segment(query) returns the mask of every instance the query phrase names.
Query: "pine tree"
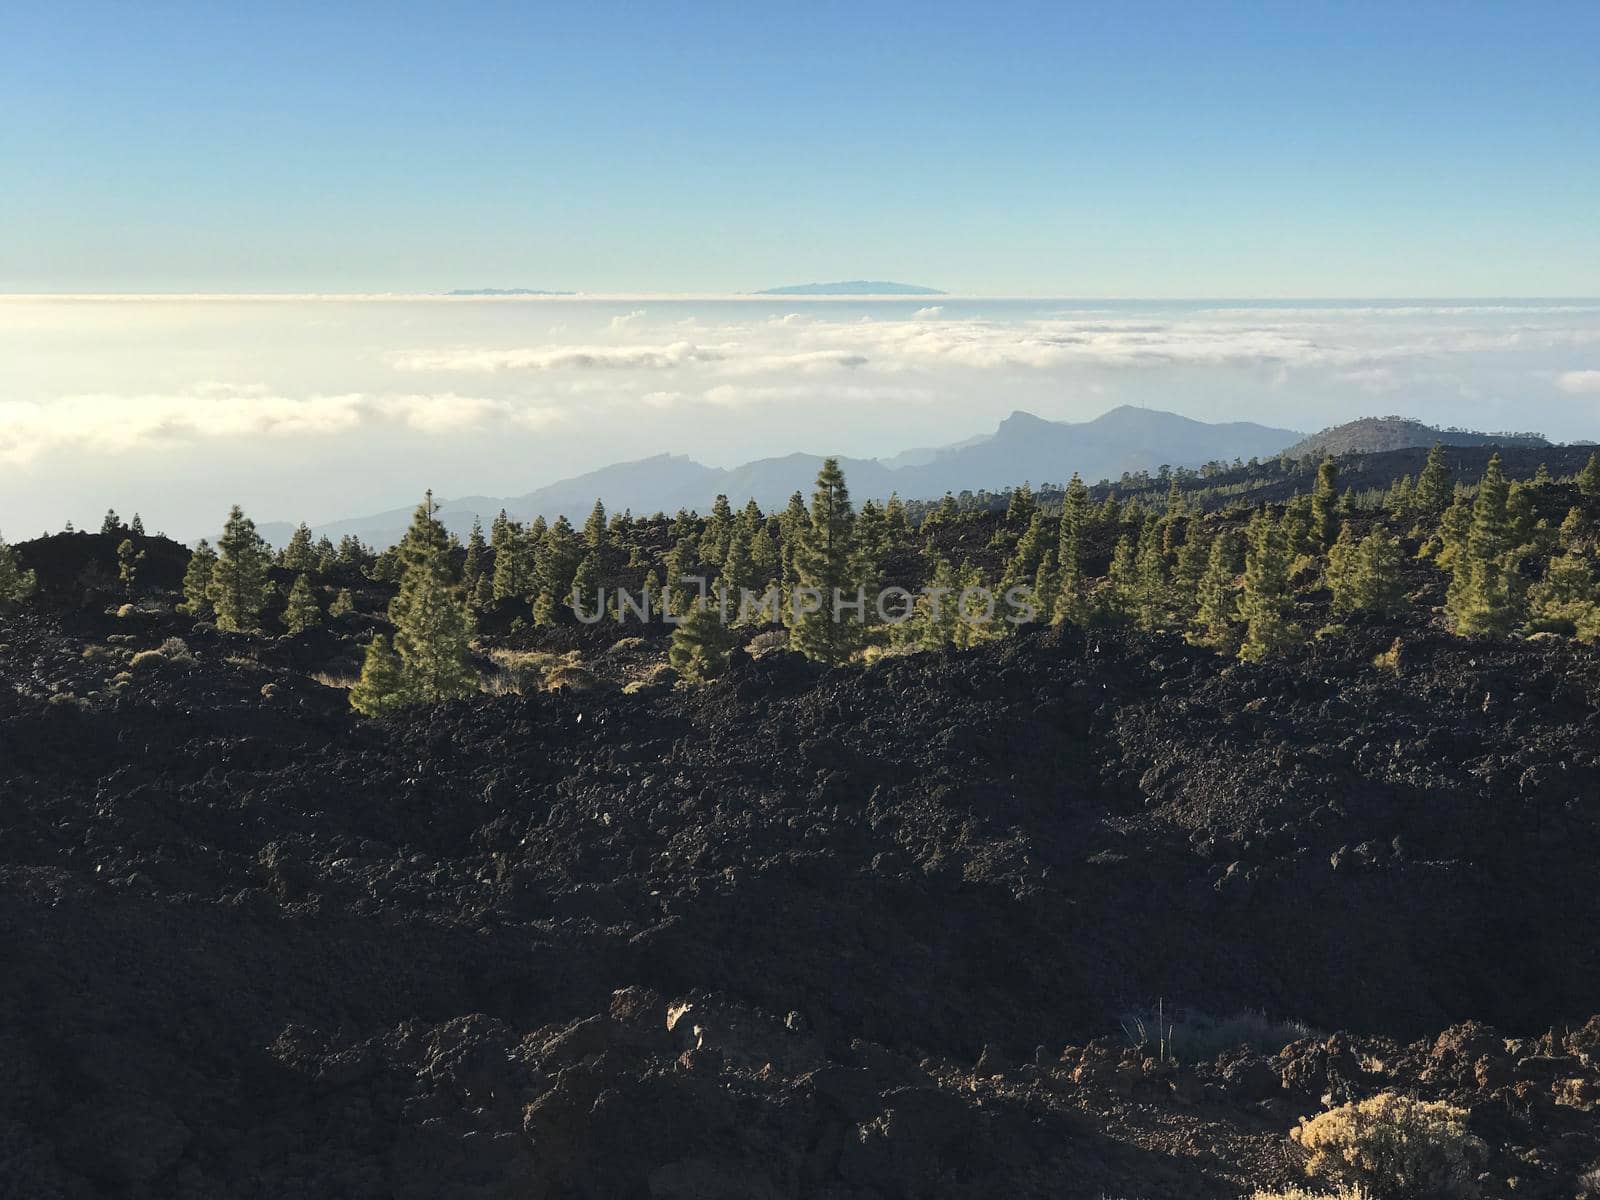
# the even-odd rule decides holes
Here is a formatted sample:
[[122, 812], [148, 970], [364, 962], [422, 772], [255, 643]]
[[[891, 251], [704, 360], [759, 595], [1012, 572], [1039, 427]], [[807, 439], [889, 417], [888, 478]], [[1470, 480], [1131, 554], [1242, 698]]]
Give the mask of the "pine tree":
[[665, 573], [664, 599], [669, 612], [676, 616], [687, 616], [701, 597], [706, 574], [699, 561], [699, 542], [692, 533], [684, 533], [662, 560]]
[[1245, 661], [1257, 661], [1282, 651], [1296, 642], [1299, 632], [1289, 620], [1291, 597], [1288, 581], [1290, 553], [1281, 525], [1264, 510], [1253, 517], [1247, 532], [1249, 547], [1246, 554], [1243, 592], [1240, 598], [1239, 612], [1246, 625], [1245, 637], [1238, 656]]
[[305, 523], [301, 523], [294, 531], [280, 558], [280, 565], [289, 571], [302, 572], [314, 569], [316, 565], [316, 556], [313, 546], [311, 530]]
[[463, 593], [473, 602], [475, 610], [479, 584], [486, 571], [486, 563], [488, 556], [488, 546], [480, 519], [475, 515], [466, 545], [462, 574]]
[[1234, 627], [1238, 616], [1238, 591], [1236, 585], [1239, 553], [1237, 536], [1232, 530], [1223, 529], [1212, 540], [1205, 569], [1198, 586], [1198, 602], [1189, 638], [1194, 644], [1207, 646], [1221, 653], [1232, 653], [1236, 642]]
[[1037, 511], [1037, 504], [1031, 488], [1025, 480], [1021, 485], [1014, 489], [1009, 498], [1006, 515], [1006, 524], [1014, 529], [1022, 529], [1029, 524]]
[[1173, 573], [1172, 588], [1174, 613], [1180, 623], [1187, 624], [1194, 618], [1199, 604], [1199, 586], [1207, 568], [1213, 540], [1197, 519], [1190, 518], [1185, 539], [1178, 551], [1177, 560]]
[[1117, 538], [1107, 576], [1107, 584], [1098, 615], [1103, 619], [1118, 623], [1134, 619], [1136, 609], [1136, 593], [1138, 574], [1137, 544], [1134, 538], [1126, 534]]
[[218, 558], [213, 567], [209, 593], [216, 616], [217, 628], [229, 632], [250, 632], [258, 628], [260, 614], [269, 596], [271, 552], [251, 521], [236, 504], [231, 510], [218, 544]]
[[719, 564], [726, 558], [728, 541], [732, 531], [734, 520], [728, 497], [724, 494], [719, 494], [714, 501], [711, 514], [706, 521], [700, 544], [701, 557], [703, 561]]
[[597, 551], [592, 550], [581, 559], [573, 577], [573, 581], [565, 600], [575, 615], [581, 619], [602, 614], [604, 607], [604, 599], [600, 588], [601, 575]]
[[183, 580], [184, 601], [179, 610], [187, 615], [200, 619], [212, 613], [211, 585], [218, 558], [207, 540], [201, 539], [191, 554]]
[[731, 650], [735, 643], [735, 637], [715, 602], [708, 600], [695, 603], [683, 622], [675, 626], [668, 655], [669, 663], [684, 679], [698, 683], [714, 678], [726, 670]]
[[954, 644], [960, 619], [957, 610], [959, 595], [959, 579], [951, 563], [943, 557], [937, 559], [931, 576], [916, 600], [912, 618], [899, 627], [906, 642], [923, 650], [938, 650]]
[[892, 492], [886, 504], [884, 511], [886, 536], [891, 550], [901, 549], [909, 543], [911, 538], [911, 529], [905, 506], [896, 492]]
[[1353, 599], [1355, 609], [1386, 615], [1393, 615], [1401, 611], [1405, 604], [1402, 571], [1403, 553], [1399, 542], [1382, 527], [1373, 529], [1358, 545], [1353, 564]]
[[130, 523], [130, 533], [135, 536], [144, 537], [146, 532], [142, 518], [138, 512], [135, 512]]
[[1586, 514], [1579, 508], [1575, 506], [1570, 508], [1559, 530], [1559, 542], [1563, 549], [1570, 550], [1586, 548], [1594, 538], [1594, 529]]
[[1473, 507], [1464, 494], [1457, 494], [1442, 515], [1437, 533], [1438, 548], [1434, 558], [1436, 565], [1444, 570], [1452, 570], [1456, 562], [1464, 551], [1471, 531]]
[[477, 690], [477, 678], [470, 665], [470, 645], [475, 623], [453, 584], [448, 536], [434, 514], [437, 510], [429, 491], [413, 517], [413, 522], [400, 546], [402, 572], [398, 592], [389, 605], [389, 619], [395, 627], [394, 647], [403, 665], [407, 694], [421, 702], [430, 703], [467, 696]]
[[1462, 636], [1489, 635], [1503, 636], [1516, 624], [1516, 587], [1511, 560], [1514, 551], [1512, 523], [1508, 510], [1509, 489], [1497, 454], [1490, 459], [1472, 510], [1472, 524], [1464, 547], [1452, 563], [1452, 579], [1447, 593], [1446, 612], [1453, 631]]
[[1414, 494], [1414, 484], [1411, 476], [1407, 474], [1398, 478], [1390, 487], [1385, 498], [1384, 507], [1393, 519], [1399, 520], [1411, 513], [1415, 507]]
[[1359, 544], [1356, 539], [1353, 526], [1348, 522], [1341, 525], [1338, 537], [1328, 552], [1324, 580], [1331, 593], [1331, 610], [1336, 614], [1346, 614], [1359, 608], [1356, 598], [1356, 563]]
[[598, 555], [604, 555], [609, 548], [610, 541], [606, 510], [601, 499], [597, 498], [584, 527], [583, 538], [585, 548], [588, 552]]
[[1064, 493], [1063, 508], [1059, 526], [1056, 565], [1058, 588], [1052, 610], [1052, 620], [1081, 622], [1084, 585], [1082, 570], [1082, 543], [1088, 519], [1088, 491], [1078, 474], [1074, 473]]
[[32, 596], [38, 585], [35, 571], [23, 569], [17, 560], [15, 550], [0, 536], [0, 610], [8, 609]]
[[827, 458], [819, 472], [812, 501], [809, 524], [798, 532], [793, 564], [799, 586], [812, 592], [806, 599], [816, 602], [816, 611], [790, 613], [791, 646], [808, 657], [830, 664], [845, 662], [861, 643], [862, 614], [851, 609], [836, 609], [836, 603], [854, 603], [860, 581], [855, 574], [854, 516], [845, 479], [836, 459]]
[[340, 618], [354, 612], [355, 606], [352, 593], [349, 588], [341, 588], [329, 608], [328, 615], [333, 618]]
[[1053, 609], [1059, 586], [1055, 562], [1055, 549], [1047, 546], [1034, 577], [1030, 601], [1037, 611], [1033, 624], [1050, 624], [1053, 620]]
[[1337, 488], [1338, 468], [1334, 459], [1329, 456], [1324, 458], [1318, 468], [1311, 499], [1310, 530], [1311, 545], [1310, 552], [1320, 554], [1330, 547], [1338, 533], [1338, 501]]
[[1546, 463], [1541, 462], [1538, 466], [1532, 481], [1532, 486], [1543, 486], [1551, 484], [1553, 480]]
[[954, 643], [957, 648], [963, 649], [982, 644], [1002, 635], [1005, 629], [999, 624], [997, 613], [991, 610], [993, 597], [990, 593], [991, 608], [985, 608], [979, 602], [980, 596], [987, 591], [985, 579], [980, 568], [968, 559], [959, 573], [955, 598], [957, 621], [954, 631]]
[[135, 595], [139, 564], [145, 556], [143, 551], [137, 550], [131, 539], [125, 539], [117, 546], [116, 555], [118, 563], [118, 579], [126, 600], [131, 602]]
[[747, 539], [742, 529], [736, 529], [730, 537], [728, 551], [720, 572], [720, 582], [728, 594], [735, 613], [738, 611], [743, 591], [759, 592], [762, 581], [753, 563]]
[[1585, 466], [1576, 477], [1576, 484], [1580, 493], [1586, 497], [1593, 497], [1600, 496], [1600, 453], [1592, 453]]
[[1423, 470], [1418, 478], [1414, 494], [1414, 503], [1417, 512], [1424, 516], [1438, 516], [1451, 504], [1454, 493], [1454, 477], [1445, 462], [1443, 446], [1436, 442], [1430, 450]]
[[383, 717], [398, 711], [411, 702], [413, 698], [403, 662], [386, 637], [379, 634], [368, 644], [359, 680], [349, 693], [350, 704], [358, 712], [369, 717]]
[[1136, 621], [1140, 629], [1150, 631], [1161, 628], [1167, 620], [1169, 583], [1168, 566], [1163, 549], [1162, 527], [1158, 519], [1152, 515], [1145, 520], [1137, 545], [1133, 594], [1133, 607]]
[[494, 557], [492, 576], [491, 597], [493, 601], [528, 599], [532, 595], [534, 588], [534, 570], [537, 559], [532, 531], [523, 529], [519, 523], [497, 520], [495, 534], [491, 541]]
[[1576, 632], [1578, 626], [1592, 620], [1597, 603], [1600, 599], [1589, 560], [1579, 552], [1551, 557], [1542, 580], [1528, 591], [1529, 629], [1558, 629], [1564, 632]]
[[323, 616], [306, 574], [299, 574], [288, 595], [282, 623], [291, 635], [297, 635], [322, 624]]
[[113, 536], [121, 534], [124, 528], [121, 520], [114, 509], [108, 509], [101, 526], [100, 533], [104, 536]]
[[[556, 609], [569, 604], [574, 576], [583, 557], [583, 543], [565, 516], [558, 516], [545, 533], [534, 568], [534, 590], [543, 608], [536, 601], [535, 618], [537, 624], [548, 624]], [[540, 620], [541, 610], [546, 619]]]
[[749, 550], [749, 558], [753, 575], [761, 582], [778, 578], [782, 569], [782, 560], [777, 544], [767, 524], [765, 523], [757, 528], [750, 541]]

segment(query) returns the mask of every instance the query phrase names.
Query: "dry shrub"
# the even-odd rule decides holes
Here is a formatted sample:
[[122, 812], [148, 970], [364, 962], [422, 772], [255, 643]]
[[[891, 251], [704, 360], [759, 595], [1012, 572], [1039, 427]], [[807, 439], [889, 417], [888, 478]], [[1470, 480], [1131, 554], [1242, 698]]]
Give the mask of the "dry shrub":
[[770, 630], [757, 635], [748, 642], [745, 648], [748, 655], [753, 658], [759, 658], [766, 654], [785, 649], [789, 647], [789, 634], [782, 630]]
[[172, 661], [186, 664], [195, 661], [187, 644], [179, 637], [167, 637], [159, 648], [160, 652]]
[[159, 668], [169, 662], [168, 657], [160, 650], [154, 649], [134, 654], [130, 661], [131, 668], [135, 670]]
[[642, 649], [646, 644], [645, 638], [637, 636], [628, 636], [620, 639], [609, 647], [608, 653], [625, 653]]
[[1251, 1200], [1370, 1200], [1369, 1195], [1356, 1186], [1342, 1186], [1332, 1192], [1316, 1192], [1296, 1186], [1292, 1186], [1286, 1189], [1269, 1191], [1258, 1189], [1252, 1193]]
[[1396, 638], [1389, 649], [1374, 657], [1373, 664], [1374, 668], [1398, 672], [1402, 650], [1402, 642], [1401, 638]]
[[1308, 1155], [1306, 1172], [1332, 1182], [1364, 1189], [1380, 1200], [1463, 1200], [1477, 1195], [1476, 1175], [1488, 1152], [1484, 1142], [1465, 1130], [1466, 1111], [1442, 1102], [1425, 1102], [1389, 1091], [1358, 1102], [1345, 1104], [1304, 1120], [1289, 1135]]
[[599, 682], [595, 674], [583, 666], [572, 663], [564, 663], [546, 670], [543, 681], [543, 688], [547, 691], [566, 689], [577, 691], [588, 691], [594, 689]]

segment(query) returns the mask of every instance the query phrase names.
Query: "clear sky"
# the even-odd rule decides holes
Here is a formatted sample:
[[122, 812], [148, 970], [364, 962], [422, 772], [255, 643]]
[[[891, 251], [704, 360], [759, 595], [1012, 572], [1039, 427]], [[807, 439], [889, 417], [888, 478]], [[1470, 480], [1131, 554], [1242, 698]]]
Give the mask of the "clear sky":
[[1131, 296], [1578, 296], [1600, 293], [1600, 11], [1594, 0], [1523, 3], [842, 4], [494, 3], [66, 3], [5, 4], [0, 29], [0, 291], [406, 291], [488, 286], [614, 291], [738, 291], [824, 278], [894, 278], [980, 295]]

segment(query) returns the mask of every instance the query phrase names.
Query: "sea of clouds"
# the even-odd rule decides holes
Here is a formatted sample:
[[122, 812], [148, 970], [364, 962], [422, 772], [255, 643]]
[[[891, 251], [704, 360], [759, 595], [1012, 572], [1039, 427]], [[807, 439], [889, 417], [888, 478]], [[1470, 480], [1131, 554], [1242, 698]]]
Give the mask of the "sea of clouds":
[[671, 451], [722, 464], [799, 450], [869, 456], [956, 441], [987, 431], [1014, 408], [1061, 420], [1083, 420], [1122, 402], [1165, 408], [1204, 420], [1251, 420], [1308, 431], [1360, 415], [1397, 412], [1448, 425], [1541, 430], [1558, 439], [1600, 437], [1600, 302], [1235, 303], [1013, 301], [805, 302], [777, 298], [460, 300], [395, 297], [7, 297], [0, 300], [0, 525], [20, 537], [72, 517], [82, 524], [110, 504], [143, 510], [184, 537], [215, 523], [211, 516], [237, 498], [270, 519], [328, 519], [369, 511], [430, 485], [443, 494], [515, 494], [611, 462]]

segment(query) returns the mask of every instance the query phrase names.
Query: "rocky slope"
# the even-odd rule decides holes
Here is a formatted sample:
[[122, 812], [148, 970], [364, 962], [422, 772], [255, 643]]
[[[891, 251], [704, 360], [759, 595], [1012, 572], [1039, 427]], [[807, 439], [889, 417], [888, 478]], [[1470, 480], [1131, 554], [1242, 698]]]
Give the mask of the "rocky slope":
[[[1600, 1158], [1600, 955], [1592, 934], [1600, 915], [1600, 655], [1563, 642], [1467, 643], [1404, 626], [1368, 625], [1268, 666], [1232, 665], [1169, 637], [1057, 630], [962, 654], [893, 657], [868, 670], [823, 671], [787, 654], [737, 659], [729, 678], [698, 690], [507, 695], [367, 724], [309, 673], [352, 633], [252, 642], [167, 617], [21, 612], [0, 628], [0, 1040], [0, 1195], [39, 1197], [568, 1197], [1233, 1196], [1300, 1175], [1287, 1129], [1325, 1104], [1390, 1088], [1461, 1102], [1491, 1149], [1485, 1195], [1574, 1196]], [[1254, 1050], [1180, 1044], [1176, 1066], [1123, 1031], [1125, 1013], [1159, 1006], [1168, 1016], [1258, 1010], [1323, 1032]], [[1371, 663], [1400, 635], [1398, 670]]]

